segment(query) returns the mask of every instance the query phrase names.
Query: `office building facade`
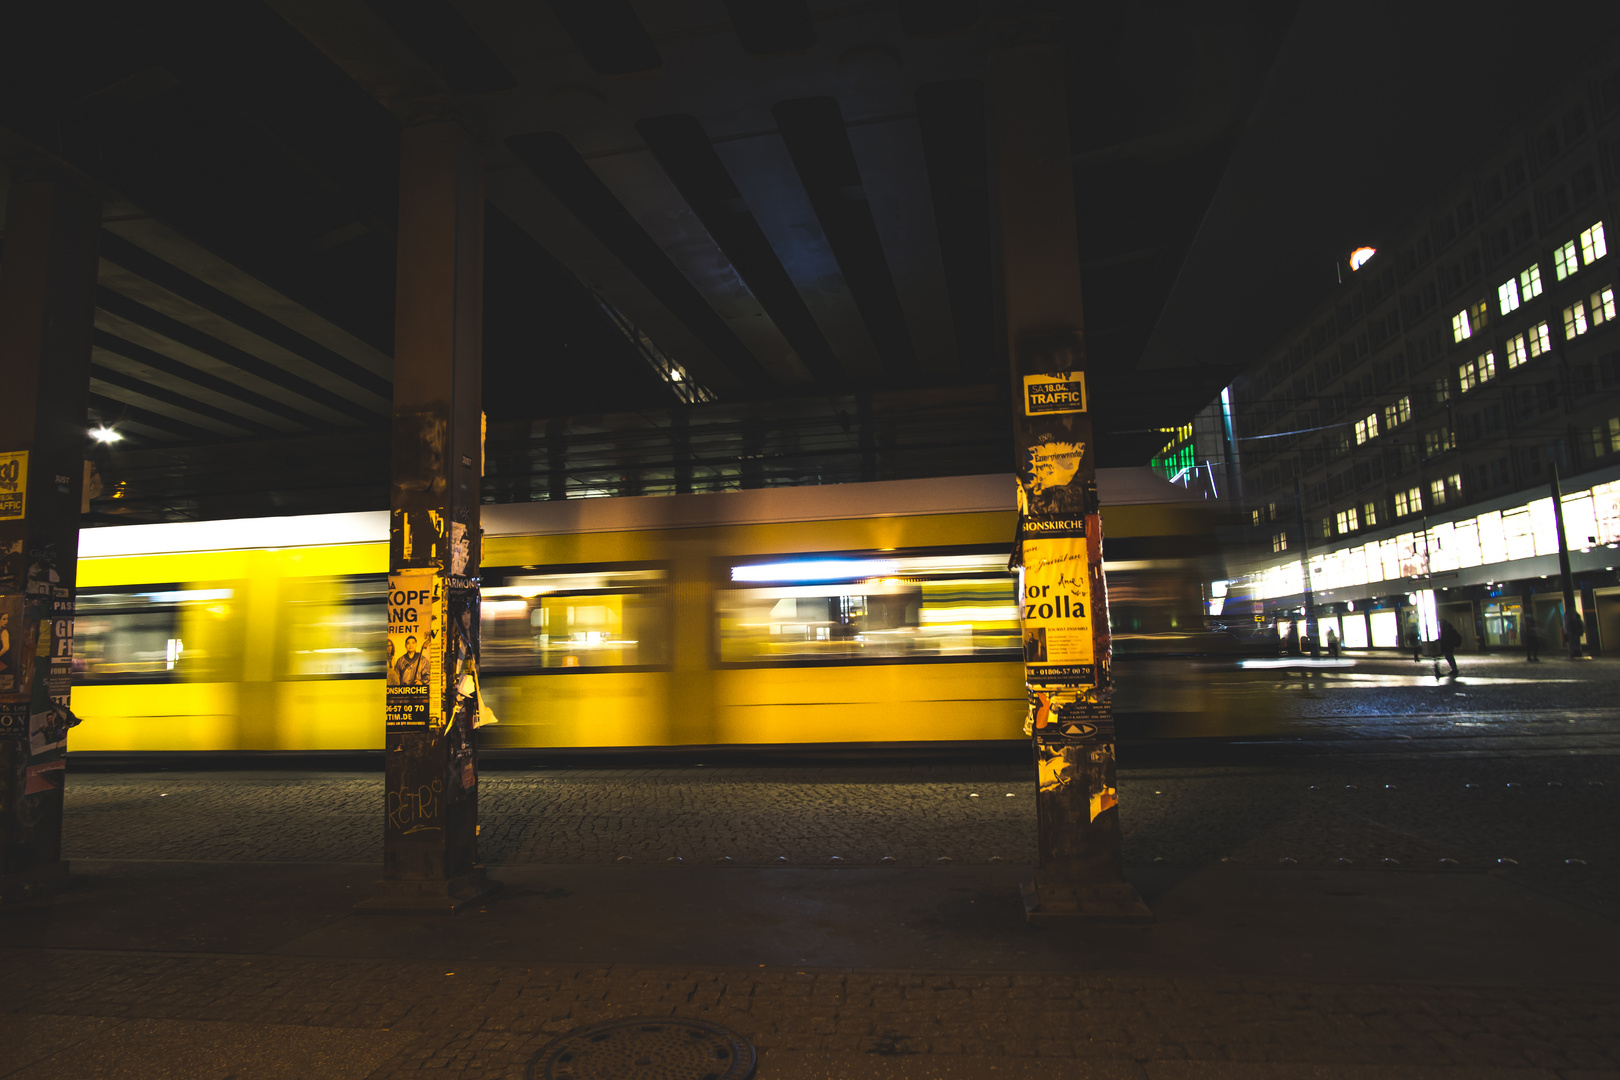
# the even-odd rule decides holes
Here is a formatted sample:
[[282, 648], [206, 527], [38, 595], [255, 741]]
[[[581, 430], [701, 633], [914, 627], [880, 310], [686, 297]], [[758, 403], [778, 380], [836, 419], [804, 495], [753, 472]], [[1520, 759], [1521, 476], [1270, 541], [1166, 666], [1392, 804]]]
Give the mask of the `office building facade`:
[[[1243, 541], [1225, 580], [1211, 583], [1210, 615], [1228, 621], [1288, 621], [1307, 604], [1306, 574], [1323, 638], [1330, 627], [1346, 645], [1397, 646], [1414, 631], [1433, 641], [1442, 619], [1457, 627], [1466, 648], [1521, 648], [1535, 622], [1549, 650], [1564, 643], [1565, 614], [1552, 490], [1557, 476], [1575, 593], [1590, 647], [1620, 655], [1620, 333], [1616, 303], [1620, 205], [1620, 65], [1613, 51], [1532, 107], [1403, 226], [1374, 241], [1377, 253], [1346, 262], [1341, 285], [1210, 404], [1184, 440], [1243, 507]], [[1175, 440], [1160, 458], [1180, 462]]]

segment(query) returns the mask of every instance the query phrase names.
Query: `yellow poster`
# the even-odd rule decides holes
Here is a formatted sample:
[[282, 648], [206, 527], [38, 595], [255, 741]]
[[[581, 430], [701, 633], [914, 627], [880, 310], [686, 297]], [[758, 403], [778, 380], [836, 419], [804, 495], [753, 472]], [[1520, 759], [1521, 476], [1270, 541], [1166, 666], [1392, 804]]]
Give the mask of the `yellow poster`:
[[1023, 379], [1025, 394], [1025, 415], [1030, 416], [1053, 414], [1084, 413], [1087, 409], [1084, 371], [1072, 371], [1052, 374], [1025, 375]]
[[434, 726], [444, 698], [443, 635], [445, 598], [443, 580], [433, 568], [396, 571], [389, 578], [386, 689], [387, 731], [421, 730]]
[[28, 451], [0, 452], [0, 520], [20, 519], [25, 516], [28, 457]]
[[1091, 572], [1084, 537], [1025, 538], [1022, 545], [1021, 598], [1020, 618], [1026, 665], [1026, 681], [1031, 689], [1066, 689], [1095, 684], [1095, 651], [1091, 604]]

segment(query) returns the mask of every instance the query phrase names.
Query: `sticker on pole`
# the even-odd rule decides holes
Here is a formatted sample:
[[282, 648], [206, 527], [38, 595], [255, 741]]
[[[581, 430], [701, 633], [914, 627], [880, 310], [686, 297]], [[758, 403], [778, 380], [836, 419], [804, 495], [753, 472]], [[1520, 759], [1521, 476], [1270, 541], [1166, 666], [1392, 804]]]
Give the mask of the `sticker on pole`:
[[1025, 400], [1025, 414], [1029, 416], [1087, 412], [1084, 371], [1072, 371], [1063, 373], [1027, 375], [1023, 377]]
[[28, 457], [28, 451], [0, 452], [0, 520], [22, 519], [25, 515]]
[[444, 682], [441, 641], [445, 600], [442, 579], [433, 569], [399, 571], [389, 576], [386, 688], [386, 731], [391, 732], [425, 730], [433, 726], [437, 703], [442, 705]]
[[1020, 614], [1027, 684], [1032, 688], [1070, 688], [1095, 684], [1095, 652], [1091, 603], [1091, 575], [1085, 540], [1069, 538], [1031, 538], [1023, 541], [1022, 590]]

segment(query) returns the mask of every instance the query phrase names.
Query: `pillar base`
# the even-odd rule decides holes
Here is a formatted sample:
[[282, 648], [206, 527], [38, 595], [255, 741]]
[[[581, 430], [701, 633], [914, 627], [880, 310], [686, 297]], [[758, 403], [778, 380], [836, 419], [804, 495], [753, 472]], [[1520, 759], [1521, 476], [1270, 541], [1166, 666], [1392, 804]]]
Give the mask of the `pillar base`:
[[1153, 922], [1155, 917], [1130, 883], [1123, 882], [1067, 887], [1025, 881], [1021, 887], [1027, 922], [1034, 925], [1050, 925], [1077, 921], [1143, 923]]
[[414, 915], [452, 915], [469, 906], [487, 899], [501, 888], [502, 884], [488, 878], [482, 866], [469, 873], [444, 881], [416, 881], [382, 880], [376, 883], [376, 890], [371, 897], [356, 904], [354, 910], [358, 913]]
[[64, 859], [12, 873], [0, 875], [0, 904], [10, 904], [38, 898], [65, 888], [69, 879], [69, 862]]

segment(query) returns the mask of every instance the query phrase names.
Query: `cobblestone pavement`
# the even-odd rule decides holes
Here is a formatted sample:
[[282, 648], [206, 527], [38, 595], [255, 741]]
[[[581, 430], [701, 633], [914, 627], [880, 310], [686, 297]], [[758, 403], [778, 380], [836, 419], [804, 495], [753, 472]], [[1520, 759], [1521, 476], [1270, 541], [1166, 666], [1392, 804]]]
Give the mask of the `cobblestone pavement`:
[[1458, 716], [1484, 710], [1496, 720], [1530, 722], [1559, 713], [1584, 714], [1594, 710], [1612, 718], [1620, 685], [1620, 657], [1572, 661], [1555, 654], [1532, 664], [1519, 653], [1459, 654], [1459, 676], [1436, 676], [1448, 666], [1430, 657], [1414, 663], [1408, 654], [1358, 654], [1342, 667], [1309, 665], [1299, 658], [1283, 667], [1238, 672], [1158, 662], [1118, 665], [1123, 702], [1154, 706], [1154, 683], [1184, 684], [1216, 700], [1231, 699], [1215, 712], [1266, 716], [1280, 733], [1341, 734], [1350, 737], [1378, 737], [1383, 723], [1393, 718]]
[[[1121, 769], [1120, 786], [1127, 862], [1198, 866], [1225, 859], [1254, 864], [1388, 869], [1492, 869], [1553, 892], [1620, 910], [1620, 755], [1357, 760], [1332, 757], [1288, 764]], [[903, 865], [1034, 861], [1034, 806], [1029, 775], [1013, 764], [909, 766], [874, 764], [818, 767], [725, 766], [623, 770], [560, 769], [488, 773], [482, 780], [482, 857], [491, 864], [650, 862], [678, 857], [694, 866], [730, 860], [745, 865], [873, 865], [886, 856]], [[379, 856], [381, 777], [333, 772], [277, 775], [212, 772], [177, 775], [82, 773], [70, 778], [64, 848], [69, 858], [372, 862]]]
[[[21, 1032], [61, 1017], [95, 1018], [94, 1040], [116, 1040], [151, 1020], [338, 1030], [382, 1048], [356, 1077], [515, 1078], [552, 1037], [575, 1027], [634, 1015], [707, 1019], [737, 1030], [762, 1050], [759, 1079], [819, 1076], [1420, 1076], [1613, 1077], [1620, 1062], [1620, 993], [1612, 988], [1525, 989], [1508, 987], [1333, 984], [1301, 981], [762, 969], [649, 969], [641, 967], [457, 965], [246, 957], [204, 957], [27, 951], [0, 953], [8, 994], [0, 1025]], [[31, 1077], [71, 1075], [48, 1059], [16, 1064]], [[1304, 1071], [1309, 1064], [1376, 1067], [1351, 1073]], [[1246, 1063], [1256, 1068], [1188, 1071], [1188, 1064]], [[59, 1059], [83, 1053], [83, 1037], [56, 1052]], [[925, 1067], [909, 1071], [892, 1067], [910, 1059]]]
[[[1474, 1078], [1620, 1079], [1620, 981], [1550, 986], [1460, 984], [1440, 971], [1434, 984], [1202, 974], [900, 971], [823, 967], [705, 967], [422, 960], [419, 950], [373, 960], [296, 956], [291, 945], [270, 956], [0, 947], [0, 1077], [196, 1076], [205, 1080], [259, 1076], [516, 1078], [555, 1035], [602, 1019], [667, 1015], [709, 1019], [737, 1030], [762, 1050], [759, 1080], [1130, 1077], [1136, 1080]], [[1170, 874], [1224, 862], [1297, 881], [1326, 870], [1489, 872], [1613, 919], [1620, 901], [1620, 717], [1605, 696], [1620, 686], [1591, 666], [1585, 678], [1501, 697], [1501, 684], [1447, 684], [1378, 669], [1371, 689], [1300, 685], [1284, 690], [1317, 711], [1314, 741], [1127, 759], [1119, 778], [1127, 863]], [[721, 866], [868, 867], [885, 857], [910, 867], [1033, 862], [1035, 827], [1030, 769], [1017, 762], [809, 765], [718, 762], [679, 767], [494, 769], [481, 778], [484, 860], [502, 865], [658, 866], [657, 874], [725, 874]], [[69, 777], [65, 855], [77, 859], [376, 864], [380, 845], [381, 775], [337, 772], [76, 772]], [[175, 1048], [219, 1047], [195, 1071], [179, 1071]], [[1344, 706], [1356, 696], [1386, 701], [1373, 716]], [[1377, 877], [1387, 883], [1489, 879]], [[340, 920], [322, 932], [350, 937], [357, 932]]]

